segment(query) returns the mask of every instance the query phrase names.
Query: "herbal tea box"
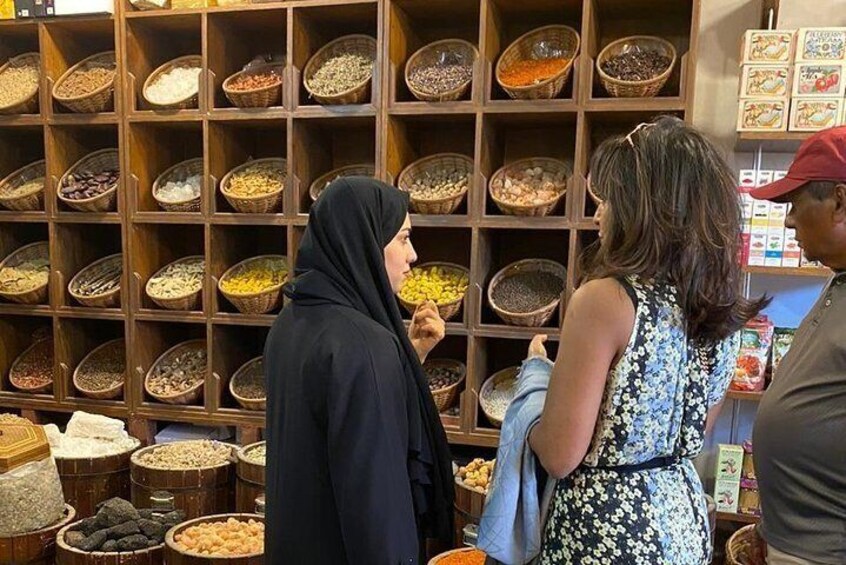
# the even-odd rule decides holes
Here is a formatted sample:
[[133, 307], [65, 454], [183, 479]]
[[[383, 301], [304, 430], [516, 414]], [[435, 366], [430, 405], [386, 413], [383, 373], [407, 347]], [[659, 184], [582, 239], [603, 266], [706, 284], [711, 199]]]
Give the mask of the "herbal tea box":
[[792, 74], [791, 67], [787, 65], [744, 65], [742, 72], [740, 99], [783, 98], [789, 96], [792, 88]]
[[796, 62], [838, 62], [846, 60], [846, 28], [800, 28], [798, 34], [798, 38], [795, 58]]
[[743, 460], [743, 449], [741, 445], [723, 444], [718, 444], [718, 457], [715, 478], [719, 480], [734, 480], [739, 481], [741, 477], [742, 464]]
[[795, 66], [793, 77], [792, 96], [797, 97], [843, 97], [846, 92], [846, 84], [843, 79], [843, 65], [831, 63], [799, 63]]
[[795, 30], [748, 30], [744, 36], [741, 60], [743, 64], [786, 64], [792, 61], [795, 47]]
[[830, 128], [838, 125], [842, 122], [844, 101], [840, 98], [793, 98], [791, 105], [789, 131], [817, 131]]
[[718, 512], [737, 513], [738, 507], [738, 502], [740, 490], [740, 480], [718, 480], [715, 483], [714, 498]]
[[788, 98], [767, 100], [763, 99], [757, 99], [741, 100], [738, 109], [737, 131], [786, 131], [788, 126], [789, 108]]

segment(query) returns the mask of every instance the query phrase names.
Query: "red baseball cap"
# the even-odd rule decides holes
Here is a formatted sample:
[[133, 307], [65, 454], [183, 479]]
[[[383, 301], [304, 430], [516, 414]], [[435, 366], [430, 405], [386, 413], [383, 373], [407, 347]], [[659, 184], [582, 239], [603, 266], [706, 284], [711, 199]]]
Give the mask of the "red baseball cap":
[[846, 181], [846, 126], [842, 126], [820, 131], [804, 141], [797, 152], [785, 178], [770, 184], [752, 190], [751, 194], [755, 199], [764, 200], [773, 200], [781, 197], [799, 188], [812, 181]]

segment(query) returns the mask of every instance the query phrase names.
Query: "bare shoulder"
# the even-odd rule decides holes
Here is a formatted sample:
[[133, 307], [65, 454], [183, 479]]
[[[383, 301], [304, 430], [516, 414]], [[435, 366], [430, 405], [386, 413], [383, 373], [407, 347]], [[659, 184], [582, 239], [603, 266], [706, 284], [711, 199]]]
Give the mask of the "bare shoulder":
[[[625, 289], [620, 282], [612, 278], [604, 278], [590, 281], [584, 284], [577, 289], [571, 298], [567, 308], [565, 326], [569, 325], [585, 329], [590, 329], [604, 333], [611, 333], [621, 341], [627, 341], [630, 335], [634, 324], [635, 312], [634, 306]], [[568, 328], [562, 327], [562, 332]]]

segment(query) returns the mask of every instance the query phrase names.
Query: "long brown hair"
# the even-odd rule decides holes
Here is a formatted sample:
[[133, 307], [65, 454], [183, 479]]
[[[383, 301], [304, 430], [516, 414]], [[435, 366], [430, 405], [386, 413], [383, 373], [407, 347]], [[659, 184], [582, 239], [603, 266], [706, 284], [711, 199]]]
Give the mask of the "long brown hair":
[[766, 298], [751, 300], [742, 297], [739, 259], [741, 212], [735, 181], [732, 172], [716, 147], [700, 133], [677, 118], [662, 116], [635, 129], [631, 134], [606, 140], [598, 147], [591, 161], [591, 191], [607, 205], [602, 242], [594, 251], [586, 268], [588, 279], [634, 276], [673, 284], [686, 319], [688, 334], [691, 338], [723, 339], [739, 329], [769, 302]]

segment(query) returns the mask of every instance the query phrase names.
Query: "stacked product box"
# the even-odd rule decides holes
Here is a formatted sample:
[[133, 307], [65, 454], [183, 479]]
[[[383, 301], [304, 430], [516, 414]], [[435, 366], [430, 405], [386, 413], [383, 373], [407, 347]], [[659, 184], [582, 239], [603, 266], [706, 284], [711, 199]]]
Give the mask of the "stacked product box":
[[738, 506], [742, 473], [744, 451], [742, 446], [719, 444], [719, 449], [715, 476], [716, 480], [714, 494], [714, 498], [718, 512], [737, 513]]
[[742, 261], [744, 265], [764, 267], [801, 267], [801, 252], [796, 241], [795, 230], [785, 228], [785, 221], [789, 207], [787, 203], [778, 203], [753, 199], [750, 194], [751, 189], [785, 178], [787, 171], [758, 170], [745, 169], [740, 171], [739, 180], [739, 189], [743, 211], [742, 250]]
[[843, 73], [846, 62], [846, 28], [800, 28], [797, 35], [789, 127], [789, 131], [817, 131], [842, 124], [844, 119], [844, 97], [846, 89]]
[[737, 127], [737, 131], [787, 131], [788, 125], [792, 84], [792, 65], [796, 44], [796, 30], [748, 30], [744, 37], [741, 56], [742, 66]]

